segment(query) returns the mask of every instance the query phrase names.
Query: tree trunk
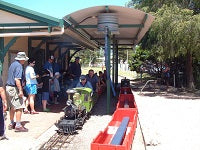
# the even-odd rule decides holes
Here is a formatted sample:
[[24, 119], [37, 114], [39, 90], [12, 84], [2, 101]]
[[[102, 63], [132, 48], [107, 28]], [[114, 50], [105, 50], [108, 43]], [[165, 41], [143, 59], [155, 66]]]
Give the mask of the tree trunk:
[[187, 88], [190, 90], [194, 90], [195, 88], [194, 83], [193, 72], [192, 59], [192, 55], [190, 51], [188, 51], [187, 53], [187, 57], [186, 60], [187, 58], [186, 65], [186, 80]]

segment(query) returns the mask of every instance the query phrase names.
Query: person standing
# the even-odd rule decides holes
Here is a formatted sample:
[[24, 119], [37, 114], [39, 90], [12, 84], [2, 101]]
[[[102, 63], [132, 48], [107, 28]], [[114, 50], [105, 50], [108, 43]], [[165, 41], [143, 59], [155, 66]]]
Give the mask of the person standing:
[[60, 73], [58, 72], [56, 72], [53, 80], [54, 89], [53, 87], [54, 91], [54, 94], [53, 92], [54, 98], [54, 102], [55, 104], [59, 104], [58, 100], [60, 93], [59, 95], [60, 91], [60, 85], [59, 81]]
[[49, 71], [50, 75], [50, 77], [53, 77], [53, 66], [54, 56], [51, 55], [48, 60], [44, 65], [44, 69], [47, 69]]
[[167, 88], [168, 88], [170, 80], [170, 68], [167, 63], [166, 65], [165, 63], [165, 67], [163, 71], [164, 72], [164, 76], [165, 82], [167, 86]]
[[75, 62], [71, 63], [70, 68], [70, 72], [71, 74], [70, 75], [72, 76], [73, 80], [72, 86], [73, 88], [76, 87], [76, 86], [79, 81], [79, 79], [81, 75], [81, 68], [80, 61], [80, 57], [76, 57], [75, 60]]
[[[22, 65], [29, 59], [26, 55], [25, 52], [18, 52], [16, 57], [15, 58], [16, 62], [15, 60], [10, 66], [8, 72], [8, 77], [6, 85], [6, 92], [8, 96], [8, 103], [10, 110], [10, 123], [8, 127], [9, 130], [14, 129], [15, 129], [15, 132], [28, 132], [28, 129], [22, 126], [21, 123], [21, 117], [23, 109], [25, 106], [23, 98], [24, 97], [22, 85], [23, 70], [23, 66]], [[14, 116], [16, 115], [16, 125], [14, 121]]]
[[98, 86], [98, 78], [96, 74], [95, 75], [94, 70], [90, 69], [87, 75], [86, 76], [87, 82], [88, 80], [91, 84], [93, 88], [93, 91], [96, 92], [97, 92]]
[[49, 75], [49, 71], [47, 69], [43, 70], [43, 71], [40, 83], [38, 84], [41, 85], [42, 85], [42, 90], [41, 88], [42, 94], [42, 102], [43, 110], [44, 112], [48, 112], [51, 110], [46, 107], [47, 106], [47, 102], [49, 101], [50, 94], [49, 91], [49, 87], [51, 83], [52, 85], [52, 79]]
[[25, 74], [26, 82], [26, 86], [25, 88], [28, 95], [28, 99], [26, 101], [26, 107], [24, 111], [24, 113], [29, 113], [27, 106], [30, 105], [31, 110], [31, 114], [38, 114], [40, 113], [36, 112], [34, 106], [35, 94], [37, 94], [37, 82], [36, 78], [40, 77], [39, 76], [35, 74], [34, 68], [33, 68], [35, 65], [35, 59], [31, 58], [28, 61], [28, 66], [26, 67]]
[[7, 110], [7, 103], [5, 91], [3, 87], [3, 82], [1, 76], [0, 77], [0, 140], [6, 139], [5, 134], [5, 126], [4, 117], [3, 113]]

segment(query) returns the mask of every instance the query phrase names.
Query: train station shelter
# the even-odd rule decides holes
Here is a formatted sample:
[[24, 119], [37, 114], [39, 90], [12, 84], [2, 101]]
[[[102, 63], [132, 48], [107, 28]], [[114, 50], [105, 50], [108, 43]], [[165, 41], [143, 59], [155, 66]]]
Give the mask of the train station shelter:
[[[0, 1], [0, 61], [0, 72], [2, 73], [4, 81], [6, 80], [8, 67], [13, 60], [18, 51], [25, 51], [29, 56], [36, 58], [36, 70], [41, 68], [49, 56], [50, 55], [54, 55], [59, 61], [63, 69], [67, 68], [72, 57], [78, 52], [82, 50], [98, 50], [102, 47], [105, 51], [105, 55], [107, 75], [107, 110], [109, 114], [111, 88], [114, 95], [114, 85], [118, 84], [118, 51], [124, 49], [124, 45], [128, 49], [133, 49], [140, 41], [145, 34], [149, 29], [154, 19], [155, 18], [151, 15], [136, 9], [118, 6], [99, 6], [83, 9], [70, 14], [66, 14], [62, 19], [59, 19], [43, 14], [18, 6], [10, 4], [6, 2]], [[112, 64], [110, 64], [111, 60], [110, 58], [111, 48], [113, 53]], [[111, 65], [112, 67], [112, 77], [110, 77]]]

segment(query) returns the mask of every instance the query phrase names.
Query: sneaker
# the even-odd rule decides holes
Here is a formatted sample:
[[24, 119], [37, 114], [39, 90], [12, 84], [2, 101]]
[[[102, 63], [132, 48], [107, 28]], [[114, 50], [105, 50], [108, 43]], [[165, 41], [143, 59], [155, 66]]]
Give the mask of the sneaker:
[[46, 112], [50, 112], [50, 109], [47, 108], [42, 111]]
[[33, 111], [31, 111], [32, 116], [34, 114], [39, 114], [39, 112]]
[[53, 105], [51, 103], [47, 102], [47, 105]]
[[1, 135], [3, 136], [0, 136], [0, 140], [8, 140], [8, 139], [5, 135]]
[[14, 122], [13, 124], [9, 124], [8, 126], [8, 130], [10, 130], [15, 129], [16, 123]]
[[30, 114], [30, 111], [26, 110], [24, 110], [24, 114]]
[[18, 127], [15, 127], [15, 132], [28, 132], [28, 129], [22, 126]]

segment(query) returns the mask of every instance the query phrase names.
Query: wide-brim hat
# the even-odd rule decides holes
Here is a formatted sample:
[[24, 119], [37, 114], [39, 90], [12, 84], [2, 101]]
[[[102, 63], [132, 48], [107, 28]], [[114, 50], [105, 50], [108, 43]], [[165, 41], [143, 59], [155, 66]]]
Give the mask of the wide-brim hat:
[[23, 60], [27, 61], [29, 59], [26, 55], [25, 52], [18, 52], [16, 58], [15, 56], [15, 60]]

